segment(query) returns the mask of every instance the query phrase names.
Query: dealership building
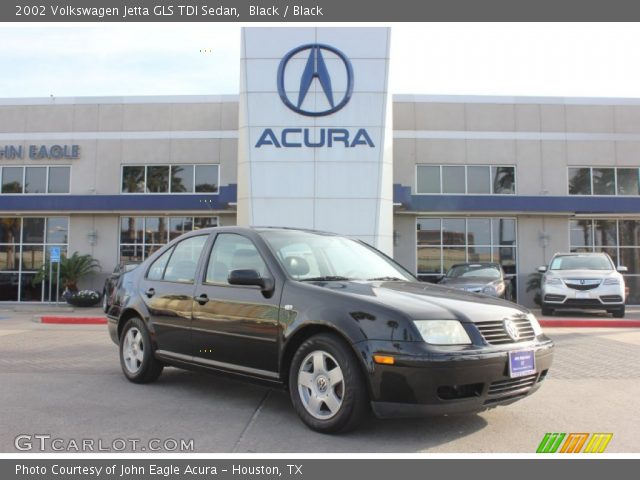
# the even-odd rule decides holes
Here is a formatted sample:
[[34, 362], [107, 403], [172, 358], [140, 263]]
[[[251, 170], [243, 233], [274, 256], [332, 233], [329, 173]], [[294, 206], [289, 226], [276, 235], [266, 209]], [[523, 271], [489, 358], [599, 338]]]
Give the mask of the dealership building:
[[138, 262], [183, 232], [218, 225], [273, 225], [333, 231], [360, 238], [390, 255], [422, 279], [433, 282], [454, 263], [496, 261], [513, 277], [519, 302], [532, 306], [533, 292], [526, 289], [531, 274], [557, 251], [605, 251], [619, 264], [628, 267], [629, 304], [640, 304], [640, 99], [497, 97], [418, 95], [395, 95], [388, 90], [390, 28], [243, 28], [239, 95], [140, 97], [31, 98], [0, 99], [0, 302], [48, 302], [47, 285], [33, 283], [35, 272], [48, 261], [52, 247], [61, 247], [63, 254], [88, 253], [100, 261], [103, 272], [85, 280], [85, 286], [100, 289], [106, 275], [120, 262]]

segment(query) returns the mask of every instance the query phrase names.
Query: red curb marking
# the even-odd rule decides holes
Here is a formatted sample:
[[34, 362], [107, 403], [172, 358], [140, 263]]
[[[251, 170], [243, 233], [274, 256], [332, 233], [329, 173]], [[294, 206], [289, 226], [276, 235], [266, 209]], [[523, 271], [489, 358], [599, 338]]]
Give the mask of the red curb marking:
[[546, 319], [540, 319], [539, 322], [543, 327], [576, 327], [617, 328], [627, 328], [640, 327], [640, 320], [614, 320], [582, 319], [568, 319], [564, 320]]
[[107, 322], [106, 318], [102, 317], [75, 317], [67, 316], [69, 317], [59, 316], [42, 316], [41, 319], [41, 323], [52, 324], [106, 324]]

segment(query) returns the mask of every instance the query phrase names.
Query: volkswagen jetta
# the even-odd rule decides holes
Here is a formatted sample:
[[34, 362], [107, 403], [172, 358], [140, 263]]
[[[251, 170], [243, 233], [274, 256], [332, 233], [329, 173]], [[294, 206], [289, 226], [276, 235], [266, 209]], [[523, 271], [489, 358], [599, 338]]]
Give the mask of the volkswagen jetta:
[[140, 267], [121, 276], [108, 316], [110, 336], [118, 346], [123, 373], [131, 382], [144, 383], [158, 379], [165, 365], [221, 372], [288, 388], [295, 411], [310, 428], [329, 433], [356, 427], [370, 408], [378, 416], [469, 413], [517, 401], [538, 389], [552, 362], [553, 344], [542, 332], [537, 319], [526, 309], [499, 299], [420, 282], [398, 263], [362, 242], [323, 232], [275, 228], [222, 227], [195, 231], [181, 236], [150, 256]]

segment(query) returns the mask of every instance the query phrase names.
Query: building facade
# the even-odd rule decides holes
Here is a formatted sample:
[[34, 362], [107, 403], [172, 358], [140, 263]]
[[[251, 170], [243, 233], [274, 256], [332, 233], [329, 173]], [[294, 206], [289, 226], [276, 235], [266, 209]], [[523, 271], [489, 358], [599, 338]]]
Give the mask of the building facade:
[[[333, 230], [358, 237], [383, 249], [425, 281], [436, 281], [454, 262], [499, 261], [513, 278], [519, 302], [532, 306], [533, 292], [526, 289], [532, 274], [557, 251], [606, 251], [617, 264], [628, 266], [629, 304], [640, 304], [640, 99], [472, 97], [388, 95], [388, 29], [246, 29], [244, 35], [257, 44], [266, 35], [273, 39], [267, 52], [256, 47], [245, 56], [239, 96], [200, 96], [0, 99], [0, 302], [48, 302], [47, 284], [34, 284], [35, 272], [48, 261], [48, 252], [56, 245], [65, 253], [89, 253], [101, 262], [102, 273], [86, 279], [83, 286], [100, 289], [106, 275], [120, 262], [139, 261], [182, 232], [209, 226], [265, 223]], [[282, 94], [263, 79], [276, 83], [277, 70], [285, 56], [299, 46], [322, 45], [291, 55], [300, 68], [295, 78], [303, 77], [305, 65], [313, 65], [310, 83], [314, 96], [331, 100], [327, 110], [341, 102], [327, 93], [326, 78], [336, 79], [342, 64], [338, 54], [317, 50], [329, 45], [345, 55], [353, 69], [354, 88], [343, 111], [310, 121], [308, 116], [284, 110]], [[330, 149], [327, 134], [358, 136], [361, 128], [367, 136], [356, 145]], [[276, 140], [290, 141], [293, 149], [267, 143], [261, 152], [252, 152], [268, 127]], [[254, 100], [264, 108], [257, 117], [248, 113]], [[335, 98], [347, 98], [346, 90], [331, 86]], [[316, 57], [311, 55], [321, 55], [328, 66], [324, 75]], [[369, 42], [352, 42], [364, 34], [371, 36]], [[268, 95], [247, 95], [268, 89]], [[373, 45], [371, 52], [356, 45]]]

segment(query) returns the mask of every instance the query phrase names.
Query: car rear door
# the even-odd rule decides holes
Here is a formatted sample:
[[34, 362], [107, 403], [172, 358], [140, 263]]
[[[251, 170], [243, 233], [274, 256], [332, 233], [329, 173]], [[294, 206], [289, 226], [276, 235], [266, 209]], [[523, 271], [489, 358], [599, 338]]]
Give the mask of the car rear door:
[[243, 269], [256, 270], [262, 276], [273, 277], [261, 253], [250, 238], [236, 233], [218, 233], [216, 237], [203, 273], [197, 283], [193, 309], [193, 354], [195, 359], [214, 367], [244, 370], [247, 374], [274, 377], [278, 369], [279, 302], [283, 282], [277, 282], [273, 293], [268, 299], [259, 287], [230, 285], [227, 280], [230, 270]]

